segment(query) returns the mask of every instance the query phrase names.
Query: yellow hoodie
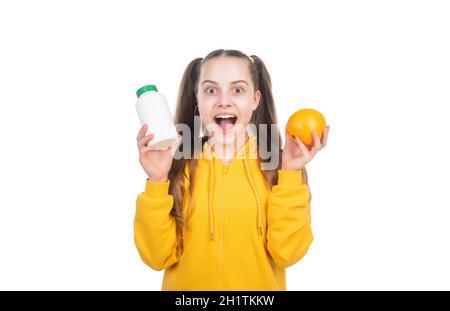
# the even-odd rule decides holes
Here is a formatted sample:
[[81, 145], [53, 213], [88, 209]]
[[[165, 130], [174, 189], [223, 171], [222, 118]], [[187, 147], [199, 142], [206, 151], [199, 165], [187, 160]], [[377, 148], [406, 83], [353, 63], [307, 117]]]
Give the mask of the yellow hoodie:
[[[175, 219], [170, 214], [173, 204], [173, 197], [168, 192], [170, 180], [164, 183], [146, 180], [145, 191], [138, 195], [134, 223], [134, 237], [136, 246], [143, 261], [154, 270], [165, 270], [163, 279], [162, 290], [286, 290], [285, 268], [297, 262], [306, 254], [313, 239], [310, 214], [310, 192], [307, 185], [301, 183], [302, 178], [300, 170], [279, 170], [278, 183], [270, 189], [266, 184], [255, 155], [257, 151], [257, 136], [250, 136], [246, 143], [235, 155], [234, 159], [227, 164], [218, 158], [206, 141], [196, 168], [196, 176], [191, 200], [188, 190], [183, 199], [183, 215], [190, 213], [188, 228], [183, 230], [184, 249], [181, 253], [177, 244]], [[186, 187], [190, 187], [189, 180], [186, 180]], [[190, 176], [186, 167], [186, 175]]]

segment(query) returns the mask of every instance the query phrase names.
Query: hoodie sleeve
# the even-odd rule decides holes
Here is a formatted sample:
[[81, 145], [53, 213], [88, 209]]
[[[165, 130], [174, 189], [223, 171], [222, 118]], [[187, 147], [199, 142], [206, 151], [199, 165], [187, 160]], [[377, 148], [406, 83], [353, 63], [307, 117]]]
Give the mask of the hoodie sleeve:
[[267, 245], [268, 250], [275, 263], [282, 267], [288, 267], [294, 264], [302, 258], [307, 252], [313, 240], [313, 236], [311, 228], [310, 205], [310, 194], [308, 185], [301, 182], [302, 178], [302, 170], [278, 170], [278, 184], [273, 186], [268, 199], [268, 214]]
[[177, 262], [180, 256], [177, 252], [176, 223], [174, 218], [170, 213], [173, 206], [173, 196], [168, 193], [169, 189], [170, 179], [166, 182], [152, 182], [147, 179], [146, 182], [145, 192], [139, 194], [136, 203], [136, 211], [134, 221], [134, 240], [140, 256], [145, 263], [153, 269], [158, 271], [166, 268]]

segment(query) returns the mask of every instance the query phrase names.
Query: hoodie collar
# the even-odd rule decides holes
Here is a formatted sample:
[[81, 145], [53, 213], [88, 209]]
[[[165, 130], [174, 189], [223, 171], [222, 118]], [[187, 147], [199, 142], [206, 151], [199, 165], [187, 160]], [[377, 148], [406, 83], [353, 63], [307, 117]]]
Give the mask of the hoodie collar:
[[[234, 155], [232, 160], [239, 159], [244, 159], [245, 156], [248, 159], [257, 159], [257, 135], [249, 135], [244, 145], [240, 147], [238, 151]], [[220, 159], [207, 141], [203, 145], [201, 157], [199, 158], [208, 160], [213, 159]]]

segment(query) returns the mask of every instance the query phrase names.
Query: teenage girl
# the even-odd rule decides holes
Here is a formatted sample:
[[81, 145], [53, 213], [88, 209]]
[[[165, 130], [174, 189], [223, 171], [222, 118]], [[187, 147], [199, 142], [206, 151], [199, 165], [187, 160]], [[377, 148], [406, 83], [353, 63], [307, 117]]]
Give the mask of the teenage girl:
[[[148, 175], [144, 191], [138, 195], [134, 225], [135, 244], [143, 261], [154, 270], [165, 270], [161, 290], [286, 290], [285, 268], [297, 262], [306, 254], [313, 239], [311, 227], [310, 206], [311, 198], [305, 166], [327, 143], [329, 125], [324, 129], [322, 140], [313, 132], [314, 146], [308, 149], [298, 137], [294, 140], [285, 132], [285, 146], [281, 149], [281, 138], [278, 130], [274, 135], [270, 128], [271, 124], [278, 129], [270, 76], [262, 60], [254, 55], [248, 56], [239, 51], [219, 49], [212, 52], [204, 58], [196, 58], [187, 67], [182, 78], [174, 120], [175, 124], [184, 124], [189, 128], [171, 148], [163, 151], [154, 150], [146, 144], [152, 141], [153, 134], [145, 135], [148, 126], [144, 124], [137, 136], [140, 164]], [[194, 118], [201, 118], [200, 130], [194, 126]], [[196, 154], [195, 143], [200, 136], [200, 152]], [[260, 126], [269, 126], [265, 132]], [[174, 157], [182, 151], [183, 157]]]

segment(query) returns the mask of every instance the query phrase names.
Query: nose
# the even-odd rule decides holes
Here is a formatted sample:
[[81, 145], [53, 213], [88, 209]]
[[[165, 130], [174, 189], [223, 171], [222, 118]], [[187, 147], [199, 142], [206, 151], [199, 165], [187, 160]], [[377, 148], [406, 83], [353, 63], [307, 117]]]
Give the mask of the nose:
[[231, 107], [233, 103], [232, 102], [230, 98], [225, 94], [223, 94], [220, 98], [218, 104], [219, 107], [228, 108], [226, 107]]
[[218, 104], [219, 107], [228, 108], [232, 106], [231, 102], [227, 101], [225, 102], [219, 102], [219, 106]]

